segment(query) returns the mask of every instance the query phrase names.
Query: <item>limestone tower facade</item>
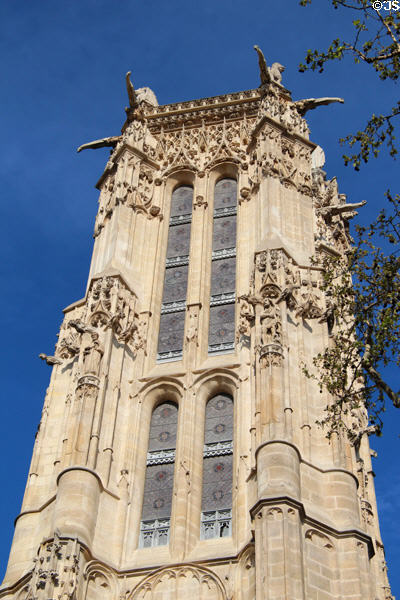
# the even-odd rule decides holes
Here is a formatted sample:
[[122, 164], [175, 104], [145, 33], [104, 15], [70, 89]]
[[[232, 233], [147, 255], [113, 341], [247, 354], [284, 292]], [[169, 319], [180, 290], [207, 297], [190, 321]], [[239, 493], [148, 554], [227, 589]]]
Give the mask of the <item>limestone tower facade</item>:
[[328, 99], [294, 102], [281, 81], [281, 65], [266, 66], [260, 53], [261, 86], [256, 89], [162, 106], [148, 87], [135, 91], [127, 75], [129, 106], [121, 135], [86, 144], [82, 147], [112, 146], [111, 156], [97, 184], [100, 194], [94, 233], [94, 249], [85, 296], [65, 308], [54, 356], [41, 355], [53, 367], [24, 496], [0, 597], [7, 600], [187, 600], [326, 600], [341, 599], [386, 600], [390, 598], [378, 521], [368, 438], [355, 448], [346, 437], [329, 439], [317, 423], [330, 399], [304, 376], [302, 366], [327, 345], [335, 325], [327, 316], [327, 299], [321, 290], [321, 269], [310, 259], [327, 253], [339, 255], [349, 249], [348, 220], [355, 210], [338, 191], [336, 180], [326, 181], [321, 150], [310, 139], [304, 112]]

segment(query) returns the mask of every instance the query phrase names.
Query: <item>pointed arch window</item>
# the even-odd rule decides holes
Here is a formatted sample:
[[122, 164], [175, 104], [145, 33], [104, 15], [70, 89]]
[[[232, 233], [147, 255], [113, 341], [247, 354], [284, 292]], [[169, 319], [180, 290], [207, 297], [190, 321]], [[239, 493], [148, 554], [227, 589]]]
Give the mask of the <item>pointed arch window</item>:
[[155, 408], [152, 414], [150, 429], [142, 512], [140, 532], [140, 547], [147, 547], [165, 545], [169, 542], [170, 523], [173, 489], [174, 469], [178, 416], [178, 408], [173, 402], [164, 402]]
[[214, 193], [214, 204], [211, 279], [210, 315], [209, 324], [209, 342], [208, 347], [209, 353], [219, 353], [229, 351], [234, 348], [235, 329], [235, 301], [236, 257], [236, 224], [237, 202], [237, 182], [232, 179], [222, 179], [216, 183]]
[[182, 355], [186, 305], [190, 243], [193, 187], [184, 185], [174, 190], [171, 197], [171, 209], [169, 227], [166, 263], [161, 311], [157, 360], [178, 360]]
[[206, 406], [203, 463], [203, 479], [201, 525], [201, 538], [206, 539], [231, 536], [232, 508], [232, 483], [233, 461], [233, 399], [230, 395], [218, 394], [209, 400]]

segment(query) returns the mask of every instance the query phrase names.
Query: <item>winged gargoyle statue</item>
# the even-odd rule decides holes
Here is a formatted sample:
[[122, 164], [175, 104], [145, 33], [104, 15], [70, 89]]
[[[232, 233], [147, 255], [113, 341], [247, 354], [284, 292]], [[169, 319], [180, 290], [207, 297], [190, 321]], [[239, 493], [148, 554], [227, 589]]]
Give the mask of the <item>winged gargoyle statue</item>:
[[255, 45], [254, 44], [254, 48], [258, 55], [259, 63], [261, 86], [273, 83], [281, 85], [282, 73], [286, 68], [278, 62], [273, 63], [271, 67], [267, 66], [265, 58], [259, 46]]
[[136, 92], [132, 83], [130, 79], [131, 71], [128, 71], [125, 76], [127, 92], [128, 94], [129, 103], [129, 107], [125, 108], [125, 110], [128, 114], [131, 110], [135, 110], [139, 105], [139, 104]]
[[104, 138], [87, 143], [80, 146], [77, 150], [78, 153], [86, 149], [97, 149], [103, 147], [115, 147], [118, 142], [122, 139], [122, 135], [118, 136], [113, 136]]
[[[130, 79], [131, 71], [128, 71], [125, 76], [126, 84], [129, 102], [129, 107], [125, 108], [128, 118], [134, 116], [136, 110], [139, 106], [139, 101], [134, 87]], [[122, 138], [122, 134], [118, 136], [113, 136], [100, 139], [84, 144], [78, 147], [77, 151], [78, 153], [86, 149], [96, 149], [104, 147], [115, 147]]]
[[337, 97], [324, 97], [320, 98], [311, 98], [295, 101], [294, 104], [298, 113], [303, 116], [310, 110], [312, 110], [320, 106], [324, 105], [328, 105], [336, 102], [340, 103], [344, 103], [344, 99]]

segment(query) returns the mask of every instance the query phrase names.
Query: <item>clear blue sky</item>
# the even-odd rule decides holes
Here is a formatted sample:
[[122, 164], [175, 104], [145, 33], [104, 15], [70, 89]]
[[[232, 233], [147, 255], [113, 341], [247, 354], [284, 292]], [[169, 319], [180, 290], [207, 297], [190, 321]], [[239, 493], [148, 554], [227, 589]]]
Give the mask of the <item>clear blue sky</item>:
[[[160, 1], [116, 0], [1, 0], [0, 11], [2, 154], [0, 165], [2, 200], [1, 236], [1, 278], [3, 290], [0, 297], [3, 333], [3, 397], [0, 407], [0, 480], [4, 483], [0, 500], [0, 567], [3, 574], [13, 533], [13, 520], [19, 512], [36, 431], [51, 370], [37, 358], [40, 352], [52, 354], [64, 307], [83, 296], [92, 249], [92, 234], [98, 194], [94, 187], [109, 155], [106, 149], [76, 154], [76, 146], [97, 138], [119, 134], [127, 101], [124, 80], [125, 71], [132, 70], [134, 86], [150, 85], [161, 104], [258, 87], [259, 79], [255, 43], [261, 46], [269, 63], [278, 61], [287, 66], [283, 79], [295, 99], [325, 96], [343, 96], [346, 104], [324, 107], [308, 114], [312, 139], [326, 150], [328, 177], [338, 176], [340, 191], [348, 194], [349, 201], [368, 200], [368, 206], [360, 212], [359, 222], [368, 222], [381, 206], [386, 188], [396, 189], [397, 164], [384, 155], [357, 173], [343, 166], [338, 138], [363, 126], [369, 114], [390, 107], [399, 91], [393, 83], [379, 83], [364, 67], [345, 62], [329, 66], [324, 74], [299, 74], [297, 66], [308, 48], [321, 47], [348, 28], [349, 13], [330, 9], [330, 0], [316, 0], [311, 8], [300, 8], [297, 1], [245, 0]], [[371, 442], [380, 455], [374, 462], [381, 524], [393, 593], [400, 593], [399, 557], [400, 537], [398, 518], [400, 507], [399, 439], [398, 430], [400, 413], [392, 409], [387, 416], [383, 439]]]

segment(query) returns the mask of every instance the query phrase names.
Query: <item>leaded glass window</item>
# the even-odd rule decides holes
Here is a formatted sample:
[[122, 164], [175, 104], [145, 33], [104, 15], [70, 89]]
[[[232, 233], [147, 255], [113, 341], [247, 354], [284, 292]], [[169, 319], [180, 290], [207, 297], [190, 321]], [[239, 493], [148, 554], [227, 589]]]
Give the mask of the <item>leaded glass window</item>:
[[165, 402], [157, 406], [153, 412], [151, 420], [143, 501], [141, 526], [140, 531], [140, 547], [146, 547], [164, 545], [168, 543], [169, 537], [174, 471], [178, 415], [178, 410], [176, 405], [170, 402]]
[[210, 314], [209, 327], [209, 353], [220, 353], [234, 349], [235, 327], [235, 282], [236, 260], [236, 217], [237, 195], [237, 182], [232, 179], [222, 179], [215, 184], [214, 198], [213, 234], [212, 249], [211, 282]]
[[172, 193], [171, 200], [171, 208], [168, 237], [166, 264], [161, 311], [158, 347], [158, 360], [170, 360], [179, 359], [182, 355], [184, 331], [188, 274], [193, 188], [189, 186], [181, 186]]
[[219, 394], [209, 400], [206, 407], [203, 465], [202, 511], [201, 518], [201, 539], [208, 539], [218, 537], [229, 537], [231, 533], [232, 509], [232, 478], [233, 456], [233, 400], [231, 396], [224, 394]]

